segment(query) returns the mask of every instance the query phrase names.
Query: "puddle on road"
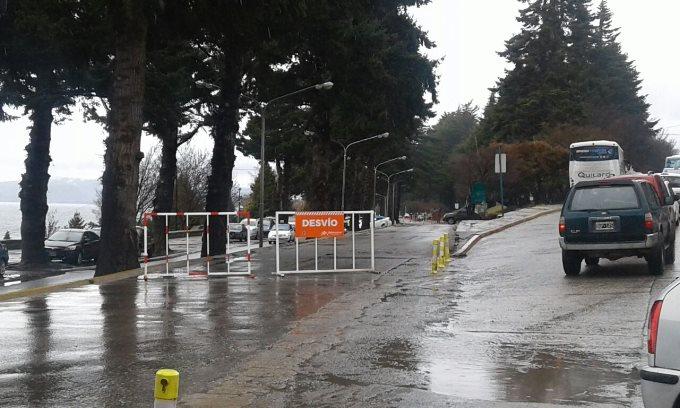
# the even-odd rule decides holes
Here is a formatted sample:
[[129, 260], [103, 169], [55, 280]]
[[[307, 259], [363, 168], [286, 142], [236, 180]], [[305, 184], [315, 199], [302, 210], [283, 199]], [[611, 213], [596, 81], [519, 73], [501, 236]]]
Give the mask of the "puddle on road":
[[464, 357], [457, 359], [455, 355], [441, 356], [431, 359], [427, 367], [430, 379], [430, 388], [433, 392], [467, 398], [521, 402], [565, 403], [614, 403], [628, 401], [635, 390], [630, 389], [635, 376], [628, 370], [603, 361], [596, 360], [592, 355], [564, 350], [542, 351], [532, 352], [529, 345], [520, 346], [513, 345], [514, 350], [502, 346], [505, 352], [476, 355], [481, 358], [475, 362]]
[[382, 368], [419, 372], [425, 375], [429, 390], [436, 393], [470, 399], [517, 402], [568, 403], [600, 403], [627, 404], [636, 393], [637, 375], [628, 367], [597, 359], [595, 355], [574, 350], [573, 345], [541, 349], [534, 344], [506, 343], [495, 343], [475, 335], [460, 333], [454, 337], [438, 335], [424, 338], [417, 346], [407, 339], [397, 339], [380, 346], [376, 351], [377, 356], [373, 363]]

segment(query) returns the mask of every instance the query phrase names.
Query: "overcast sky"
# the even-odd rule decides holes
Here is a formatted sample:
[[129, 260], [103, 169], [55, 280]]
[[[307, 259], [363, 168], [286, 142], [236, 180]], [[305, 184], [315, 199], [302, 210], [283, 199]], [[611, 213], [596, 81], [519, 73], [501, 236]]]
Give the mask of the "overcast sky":
[[[437, 44], [437, 48], [428, 52], [432, 58], [444, 58], [438, 70], [440, 78], [439, 91], [440, 103], [434, 108], [438, 114], [455, 109], [459, 105], [470, 100], [483, 107], [488, 97], [488, 89], [503, 72], [507, 64], [495, 53], [504, 49], [504, 41], [520, 29], [516, 19], [521, 3], [516, 0], [433, 0], [431, 4], [413, 11], [415, 18]], [[680, 37], [680, 26], [676, 23], [680, 10], [680, 2], [673, 0], [647, 0], [643, 2], [627, 0], [608, 0], [613, 13], [615, 25], [621, 27], [620, 40], [624, 50], [635, 63], [643, 81], [643, 93], [648, 95], [652, 117], [660, 120], [660, 126], [667, 127], [670, 133], [680, 134], [680, 112], [675, 108], [680, 95], [680, 54], [675, 51], [675, 40]], [[97, 124], [83, 123], [76, 114], [73, 119], [53, 127], [51, 176], [57, 177], [97, 179], [103, 171], [104, 133]], [[27, 119], [20, 119], [10, 123], [0, 123], [0, 181], [19, 180], [23, 171], [24, 147], [28, 141]], [[239, 154], [233, 176], [241, 186], [248, 186], [256, 173], [257, 161]], [[210, 139], [206, 133], [201, 133], [190, 144], [201, 149], [210, 149]], [[153, 138], [144, 136], [142, 145], [145, 150], [155, 143]]]

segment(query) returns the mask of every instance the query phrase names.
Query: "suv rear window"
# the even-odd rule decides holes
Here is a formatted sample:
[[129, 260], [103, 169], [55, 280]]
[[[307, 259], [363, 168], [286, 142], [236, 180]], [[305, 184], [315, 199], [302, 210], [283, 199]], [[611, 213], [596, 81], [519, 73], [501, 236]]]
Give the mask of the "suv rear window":
[[575, 191], [569, 208], [574, 211], [597, 210], [606, 210], [629, 209], [639, 208], [639, 201], [635, 190], [632, 185], [625, 185], [621, 186], [599, 186], [579, 188]]

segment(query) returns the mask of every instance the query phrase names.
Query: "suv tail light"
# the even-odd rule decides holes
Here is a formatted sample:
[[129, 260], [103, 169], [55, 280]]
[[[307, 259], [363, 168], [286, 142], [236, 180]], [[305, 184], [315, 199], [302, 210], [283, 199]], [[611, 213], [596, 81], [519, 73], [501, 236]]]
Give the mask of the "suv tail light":
[[648, 212], [648, 213], [645, 214], [644, 227], [650, 233], [654, 231], [654, 220], [652, 214]]
[[566, 224], [564, 216], [560, 217], [558, 229], [560, 234], [564, 234], [566, 231]]
[[651, 308], [648, 329], [648, 352], [651, 354], [655, 354], [656, 350], [658, 331], [659, 322], [662, 305], [663, 302], [660, 300], [656, 300]]

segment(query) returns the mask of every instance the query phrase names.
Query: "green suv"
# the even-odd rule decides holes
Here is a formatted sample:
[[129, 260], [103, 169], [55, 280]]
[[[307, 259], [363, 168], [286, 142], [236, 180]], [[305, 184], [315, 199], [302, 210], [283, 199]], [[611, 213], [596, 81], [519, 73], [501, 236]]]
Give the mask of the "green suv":
[[559, 226], [560, 242], [564, 272], [568, 275], [579, 275], [583, 260], [588, 265], [597, 265], [601, 257], [612, 260], [628, 257], [645, 257], [650, 273], [656, 275], [663, 274], [664, 264], [673, 264], [675, 257], [675, 226], [672, 222], [669, 207], [673, 202], [661, 202], [651, 183], [645, 180], [625, 179], [609, 179], [599, 181], [579, 183], [571, 189], [563, 206]]

